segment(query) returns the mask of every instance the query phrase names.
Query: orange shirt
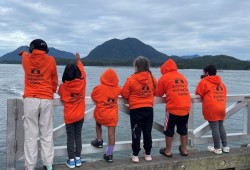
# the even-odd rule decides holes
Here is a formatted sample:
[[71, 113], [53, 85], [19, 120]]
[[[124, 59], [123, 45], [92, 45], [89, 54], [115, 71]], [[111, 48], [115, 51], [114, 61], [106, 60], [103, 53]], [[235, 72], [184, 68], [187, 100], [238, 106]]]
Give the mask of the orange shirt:
[[175, 63], [172, 59], [168, 59], [161, 67], [161, 71], [162, 75], [158, 81], [158, 89], [157, 96], [162, 97], [165, 93], [166, 95], [166, 107], [167, 111], [175, 115], [182, 116], [186, 115], [189, 113], [191, 106], [191, 99], [190, 94], [188, 88], [188, 83], [186, 79], [182, 74], [177, 71], [177, 67]]
[[22, 54], [22, 64], [24, 71], [25, 75], [24, 80], [25, 81], [24, 86], [24, 93], [23, 97], [39, 98], [44, 99], [53, 99], [54, 94], [56, 91], [58, 83], [58, 78], [56, 65], [55, 61], [53, 57], [48, 55], [44, 51], [35, 49], [31, 54], [24, 52]]
[[226, 94], [227, 92], [226, 87], [219, 76], [208, 76], [204, 78], [197, 85], [195, 94], [200, 95], [202, 99], [202, 109], [203, 115], [205, 120], [212, 121], [224, 120], [226, 112]]
[[62, 83], [59, 88], [58, 93], [60, 95], [61, 99], [64, 103], [64, 120], [66, 124], [70, 124], [78, 121], [84, 118], [85, 110], [85, 101], [86, 81], [86, 75], [81, 60], [77, 60], [77, 65], [81, 72], [81, 79], [77, 78], [71, 81], [65, 81], [65, 83]]
[[[153, 107], [154, 105], [154, 95], [156, 94], [157, 88], [153, 85], [157, 86], [157, 81], [154, 77], [152, 81], [152, 78], [149, 72], [140, 72], [130, 76], [127, 80], [122, 89], [121, 94], [123, 98], [128, 99], [129, 104], [129, 108], [132, 109], [146, 107]], [[153, 83], [154, 80], [154, 85]]]
[[117, 101], [121, 91], [120, 87], [118, 87], [118, 77], [116, 73], [113, 69], [107, 69], [102, 75], [100, 79], [101, 84], [95, 87], [92, 92], [91, 95], [92, 99], [96, 102], [96, 107], [94, 113], [94, 117], [97, 123], [98, 123], [105, 126], [116, 126], [118, 121], [118, 105]]

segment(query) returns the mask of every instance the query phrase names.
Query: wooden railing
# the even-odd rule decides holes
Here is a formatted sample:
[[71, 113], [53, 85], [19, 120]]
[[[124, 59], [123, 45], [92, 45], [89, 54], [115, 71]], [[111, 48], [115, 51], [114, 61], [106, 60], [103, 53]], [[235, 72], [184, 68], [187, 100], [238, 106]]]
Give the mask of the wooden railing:
[[[16, 98], [14, 99], [8, 99], [7, 102], [7, 145], [7, 160], [6, 165], [7, 169], [16, 169], [16, 161], [24, 159], [24, 151], [23, 149], [24, 139], [23, 120], [22, 122], [23, 114], [23, 98]], [[228, 141], [232, 142], [242, 140], [244, 139], [249, 140], [250, 138], [250, 94], [246, 95], [228, 95], [227, 100], [228, 104], [230, 104], [227, 108], [226, 119], [227, 119], [242, 109], [247, 109], [244, 113], [243, 125], [243, 129], [241, 132], [233, 133], [228, 133]], [[193, 147], [196, 145], [201, 144], [212, 143], [212, 139], [211, 135], [205, 135], [211, 130], [207, 122], [195, 128], [194, 111], [197, 103], [201, 102], [199, 96], [191, 95], [192, 99], [192, 107], [190, 113], [188, 127], [188, 146]], [[130, 150], [131, 148], [131, 141], [116, 141], [115, 151]], [[104, 152], [104, 148], [102, 149], [97, 149], [93, 147], [89, 144], [83, 144], [82, 154], [88, 154], [93, 153]], [[66, 133], [65, 124], [62, 124], [55, 128], [53, 136], [55, 139]], [[126, 101], [121, 98], [120, 97], [118, 101], [119, 107], [119, 112], [129, 114], [128, 106]], [[67, 151], [66, 146], [54, 146], [55, 152], [55, 156], [67, 156]], [[165, 138], [160, 138], [156, 139], [153, 139], [153, 147], [160, 147], [165, 146]], [[85, 122], [93, 118], [94, 106], [85, 112]], [[153, 123], [153, 128], [160, 133], [164, 132], [163, 131], [163, 126], [155, 121]], [[155, 104], [165, 104], [165, 97], [155, 97]], [[54, 106], [63, 106], [63, 104], [57, 97], [54, 101]], [[93, 105], [95, 104], [90, 97], [86, 97], [86, 105]], [[179, 144], [177, 139], [175, 136], [174, 145]]]

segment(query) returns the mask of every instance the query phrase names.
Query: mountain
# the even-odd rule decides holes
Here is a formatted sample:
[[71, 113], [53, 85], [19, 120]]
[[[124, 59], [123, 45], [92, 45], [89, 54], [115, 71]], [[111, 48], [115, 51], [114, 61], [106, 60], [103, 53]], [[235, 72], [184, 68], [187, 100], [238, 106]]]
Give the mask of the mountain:
[[53, 47], [52, 47], [50, 48], [49, 49], [49, 53], [48, 54], [55, 57], [56, 58], [71, 59], [75, 59], [75, 54], [72, 54], [74, 53], [59, 50]]
[[13, 60], [17, 61], [21, 61], [21, 57], [17, 54], [21, 51], [29, 51], [28, 46], [22, 46], [13, 51], [6, 54], [1, 57], [0, 56], [0, 61], [15, 61]]
[[[91, 65], [131, 65], [132, 61], [137, 57], [139, 56], [143, 56], [147, 57], [150, 61], [152, 66], [153, 65], [157, 65], [161, 64], [169, 58], [171, 58], [169, 56], [156, 50], [152, 47], [146, 44], [135, 38], [127, 38], [122, 40], [116, 39], [112, 39], [107, 41], [93, 49], [84, 59], [84, 63]], [[180, 57], [174, 56], [173, 59], [176, 60], [181, 59]]]
[[[22, 46], [13, 51], [4, 55], [1, 58], [0, 56], [0, 61], [3, 62], [10, 63], [21, 62], [21, 57], [17, 54], [21, 51], [27, 51], [28, 53], [29, 49], [28, 46]], [[57, 57], [59, 61], [67, 61], [67, 59], [74, 59], [75, 57], [76, 56], [72, 53], [64, 51], [59, 50], [52, 47], [50, 49], [49, 47], [49, 52], [48, 54], [55, 57], [57, 61]]]
[[[146, 57], [149, 59], [152, 66], [159, 66], [163, 64], [169, 57], [176, 61], [178, 68], [183, 69], [201, 69], [210, 64], [215, 65], [218, 69], [229, 70], [250, 70], [250, 62], [237, 59], [233, 57], [225, 55], [219, 55], [211, 56], [213, 55], [200, 56], [196, 55], [184, 56], [181, 57], [174, 55], [169, 56], [156, 50], [152, 47], [144, 43], [137, 39], [133, 38], [127, 38], [122, 40], [116, 39], [112, 39], [107, 41], [93, 49], [86, 57], [82, 59], [85, 65], [108, 66], [112, 65], [117, 66], [131, 66], [134, 59], [141, 55]], [[49, 54], [55, 57], [57, 65], [65, 65], [71, 63], [75, 61], [75, 57], [73, 53], [68, 52], [59, 50], [52, 47], [53, 48], [49, 48]], [[21, 58], [17, 53], [23, 50], [28, 51], [28, 46], [22, 46], [11, 52], [6, 54], [0, 58], [0, 63], [21, 63]]]
[[186, 59], [190, 59], [200, 57], [200, 56], [196, 54], [194, 55], [187, 55], [181, 56], [181, 58]]

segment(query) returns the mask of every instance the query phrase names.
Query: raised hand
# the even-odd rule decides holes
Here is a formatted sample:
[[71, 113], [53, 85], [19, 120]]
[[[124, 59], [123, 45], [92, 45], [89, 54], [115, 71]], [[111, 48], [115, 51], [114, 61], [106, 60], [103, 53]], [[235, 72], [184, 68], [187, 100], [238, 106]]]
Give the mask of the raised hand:
[[78, 52], [77, 51], [75, 55], [76, 59], [76, 60], [80, 60], [80, 56]]

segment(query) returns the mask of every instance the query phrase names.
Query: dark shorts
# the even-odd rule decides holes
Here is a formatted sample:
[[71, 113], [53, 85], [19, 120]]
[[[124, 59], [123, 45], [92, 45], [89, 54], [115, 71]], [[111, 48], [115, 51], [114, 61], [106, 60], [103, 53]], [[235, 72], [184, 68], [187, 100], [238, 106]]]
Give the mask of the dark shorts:
[[189, 114], [188, 114], [184, 116], [179, 116], [166, 112], [166, 115], [164, 127], [164, 135], [169, 137], [173, 137], [173, 136], [175, 132], [175, 124], [177, 127], [177, 133], [183, 136], [183, 135], [187, 135], [187, 131], [188, 131], [187, 129]]

